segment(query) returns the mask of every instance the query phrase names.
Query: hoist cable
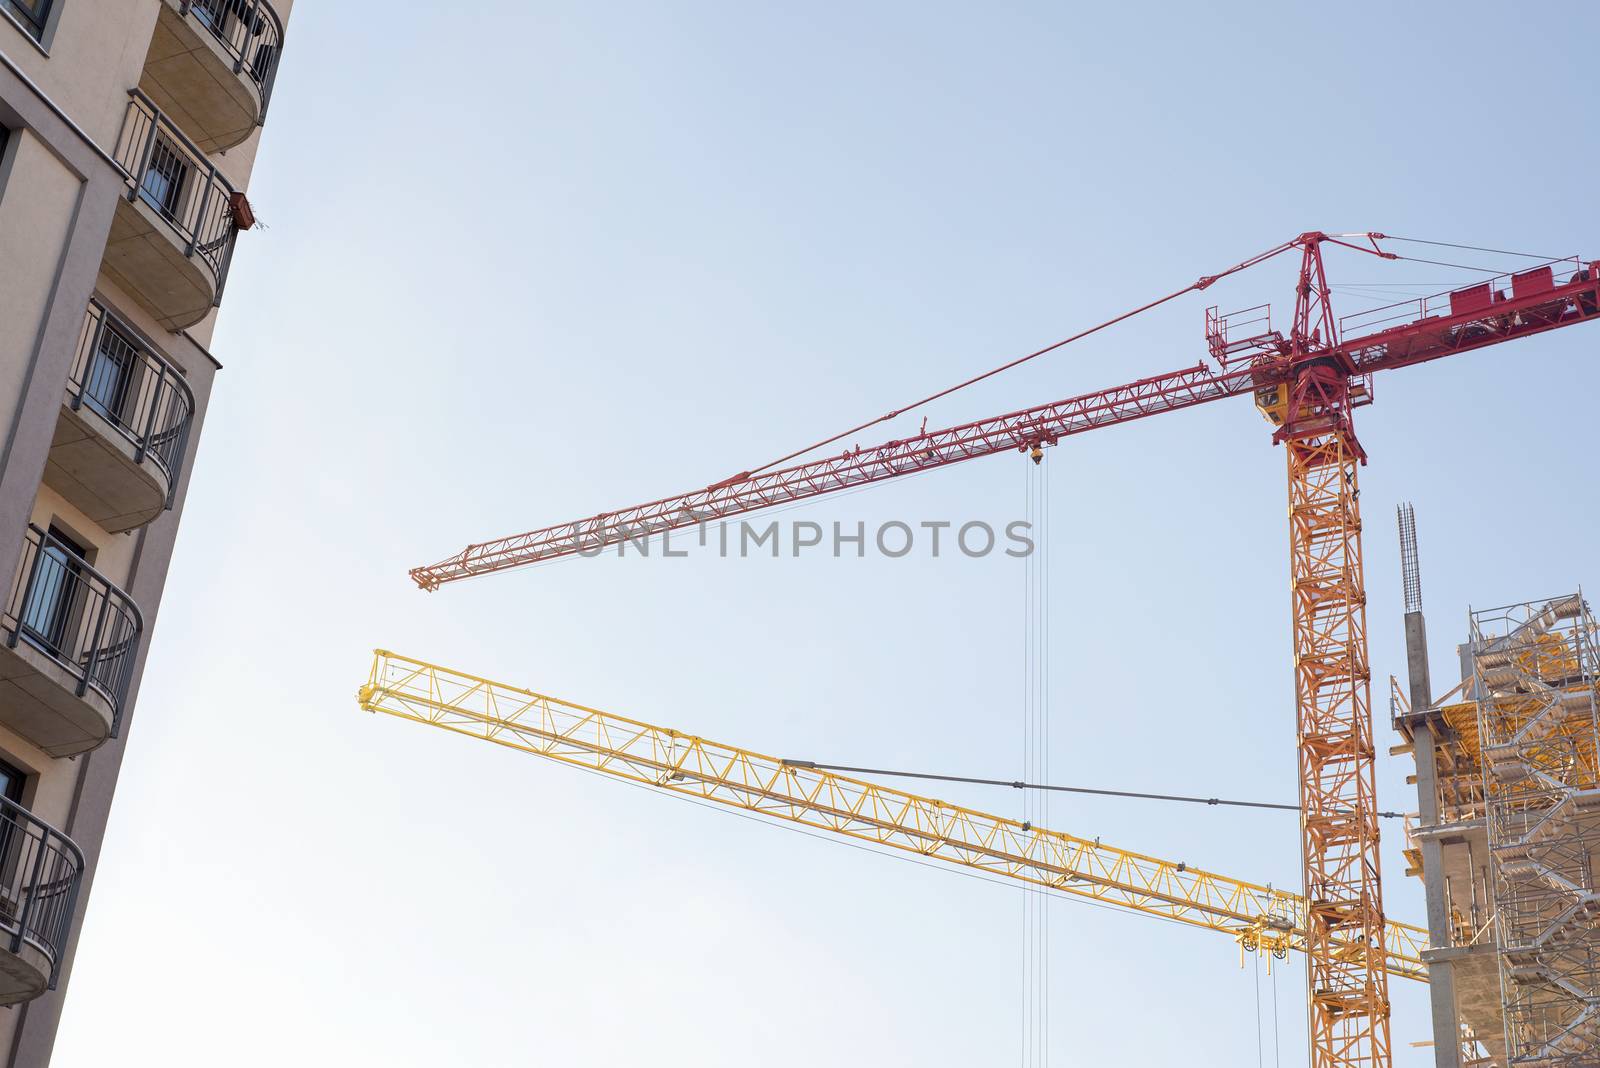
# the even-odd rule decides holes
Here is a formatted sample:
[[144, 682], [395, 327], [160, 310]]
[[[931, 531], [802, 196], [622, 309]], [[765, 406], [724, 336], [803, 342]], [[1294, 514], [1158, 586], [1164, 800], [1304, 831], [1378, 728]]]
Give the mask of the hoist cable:
[[[1031, 887], [1024, 885], [1021, 894], [1022, 916], [1020, 943], [1021, 988], [1022, 1068], [1035, 1068], [1034, 1021], [1036, 996], [1032, 931], [1034, 902]], [[1031, 700], [1033, 644], [1032, 637], [1032, 590], [1030, 581], [1033, 565], [1031, 557], [1024, 561], [1022, 588], [1023, 612], [1021, 733], [1022, 737], [1022, 775], [1032, 775], [1032, 707]], [[1024, 465], [1024, 520], [1031, 528], [1033, 520], [1034, 469]], [[1022, 814], [1025, 823], [1033, 822], [1032, 798], [1023, 797]]]
[[1275, 1068], [1281, 1068], [1281, 1059], [1279, 1041], [1279, 1017], [1277, 987], [1277, 973], [1269, 968], [1269, 973], [1271, 977], [1271, 982], [1273, 1001], [1274, 1031], [1274, 1046]]
[[[1049, 550], [1051, 519], [1050, 466], [1039, 465], [1042, 494], [1037, 551], [1040, 555], [1040, 586], [1041, 608], [1040, 647], [1042, 700], [1041, 704], [1043, 753], [1041, 778], [1047, 781], [1051, 778], [1051, 736], [1050, 651], [1052, 647], [1050, 632], [1050, 570], [1051, 554]], [[1050, 1001], [1050, 925], [1048, 907], [1041, 907], [1046, 959], [1043, 996], [1046, 1009], [1044, 1019], [1045, 1068], [1049, 1067], [1050, 1033], [1050, 1019], [1048, 1008]], [[1050, 795], [1046, 793], [1042, 795], [1042, 823], [1048, 827], [1051, 822]]]
[[1264, 1054], [1262, 1014], [1260, 991], [1260, 954], [1254, 954], [1254, 980], [1257, 1048], [1258, 1052], [1258, 1068], [1264, 1068]]

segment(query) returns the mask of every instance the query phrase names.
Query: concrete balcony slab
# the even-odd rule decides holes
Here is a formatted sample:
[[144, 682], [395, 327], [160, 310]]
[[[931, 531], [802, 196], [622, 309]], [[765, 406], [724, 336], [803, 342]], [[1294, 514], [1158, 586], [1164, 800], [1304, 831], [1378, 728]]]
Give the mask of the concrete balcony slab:
[[0, 624], [0, 722], [53, 757], [71, 756], [92, 750], [116, 735], [142, 638], [143, 618], [132, 599], [89, 563], [69, 537], [52, 526], [49, 530], [29, 525]]
[[79, 696], [77, 680], [61, 663], [23, 637], [13, 646], [0, 645], [0, 723], [54, 757], [72, 756], [95, 749], [112, 737], [114, 710], [111, 701], [93, 688]]
[[45, 481], [107, 532], [119, 533], [150, 523], [172, 504], [175, 485], [185, 454], [196, 402], [182, 372], [162, 355], [144, 336], [97, 298], [91, 300], [84, 321], [48, 457]]
[[44, 480], [84, 514], [110, 533], [119, 533], [145, 525], [165, 511], [170, 486], [164, 473], [153, 463], [139, 460], [135, 446], [117, 433], [95, 410], [63, 404], [52, 442]]
[[222, 151], [243, 142], [263, 120], [282, 36], [281, 25], [269, 4], [256, 0], [163, 0], [139, 87], [207, 153]]
[[219, 295], [219, 278], [205, 258], [188, 252], [185, 243], [143, 197], [119, 201], [102, 263], [106, 273], [168, 330], [176, 331], [201, 321], [210, 311]]

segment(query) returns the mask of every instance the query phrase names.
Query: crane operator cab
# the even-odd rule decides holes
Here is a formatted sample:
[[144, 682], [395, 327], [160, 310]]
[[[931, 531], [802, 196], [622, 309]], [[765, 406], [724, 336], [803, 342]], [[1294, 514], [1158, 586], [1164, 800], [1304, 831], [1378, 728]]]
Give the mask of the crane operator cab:
[[[1259, 381], [1252, 395], [1256, 408], [1273, 427], [1282, 428], [1289, 415], [1291, 392], [1291, 382], [1263, 382]], [[1337, 367], [1348, 376], [1348, 404], [1352, 407], [1368, 404], [1372, 401], [1370, 375], [1350, 373], [1349, 361], [1337, 352], [1318, 356], [1294, 366], [1302, 372], [1314, 367]], [[1296, 413], [1300, 419], [1311, 419], [1316, 413], [1308, 409]]]
[[1275, 427], [1281, 427], [1287, 414], [1289, 389], [1286, 382], [1257, 388], [1254, 393], [1254, 403], [1265, 419]]

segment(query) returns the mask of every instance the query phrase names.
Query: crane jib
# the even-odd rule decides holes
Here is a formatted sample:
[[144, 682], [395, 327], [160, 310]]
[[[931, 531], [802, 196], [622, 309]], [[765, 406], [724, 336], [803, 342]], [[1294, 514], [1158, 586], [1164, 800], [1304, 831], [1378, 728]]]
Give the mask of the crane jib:
[[937, 430], [772, 471], [732, 479], [677, 496], [469, 547], [453, 558], [411, 572], [415, 582], [430, 590], [448, 581], [572, 554], [592, 554], [607, 546], [998, 453], [1054, 444], [1063, 438], [1097, 428], [1251, 392], [1261, 377], [1260, 370], [1216, 371], [1202, 365], [988, 419]]
[[[1039, 406], [755, 474], [743, 473], [701, 489], [635, 506], [472, 545], [453, 556], [409, 572], [420, 588], [432, 590], [448, 582], [571, 555], [590, 555], [614, 545], [990, 455], [1054, 444], [1067, 436], [1251, 392], [1293, 379], [1295, 365], [1283, 354], [1268, 353], [1246, 366], [1195, 366]], [[1559, 273], [1549, 266], [1343, 318], [1338, 325], [1344, 341], [1314, 354], [1319, 360], [1334, 356], [1358, 376], [1416, 364], [1600, 317], [1600, 262], [1570, 258]]]
[[[864, 841], [1006, 879], [1044, 886], [1068, 895], [1272, 945], [1275, 933], [1286, 936], [1282, 949], [1304, 950], [1306, 906], [1301, 896], [1046, 828], [1033, 826], [883, 785], [789, 762], [383, 650], [375, 653], [371, 671], [357, 698], [362, 708], [494, 743], [619, 779]], [[1386, 969], [1395, 976], [1426, 982], [1426, 931], [1389, 920], [1381, 945]], [[1343, 951], [1354, 954], [1359, 945], [1343, 938]]]

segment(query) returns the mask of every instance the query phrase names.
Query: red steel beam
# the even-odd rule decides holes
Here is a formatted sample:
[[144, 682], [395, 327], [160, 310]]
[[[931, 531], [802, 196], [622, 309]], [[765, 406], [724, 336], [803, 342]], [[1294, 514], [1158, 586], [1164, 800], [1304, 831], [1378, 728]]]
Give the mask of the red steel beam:
[[1002, 452], [1051, 445], [1066, 436], [1250, 392], [1261, 372], [1247, 368], [1220, 373], [1202, 365], [1012, 413], [952, 427], [759, 474], [743, 473], [705, 488], [624, 509], [473, 545], [438, 563], [409, 572], [420, 588], [434, 590], [443, 583], [579, 553], [590, 554], [618, 543]]
[[[1285, 341], [1278, 357], [1267, 354], [1252, 366], [1214, 370], [1204, 364], [1044, 405], [765, 472], [743, 473], [701, 489], [622, 509], [472, 545], [441, 561], [409, 571], [417, 586], [432, 591], [449, 582], [576, 554], [592, 555], [607, 546], [1006, 451], [1051, 445], [1070, 435], [1251, 392], [1256, 387], [1291, 381], [1295, 370]], [[1427, 300], [1395, 305], [1397, 315], [1414, 303], [1419, 318], [1341, 342], [1335, 350], [1354, 373], [1362, 374], [1408, 366], [1600, 317], [1600, 262], [1572, 259], [1575, 268], [1569, 279], [1552, 278], [1548, 288], [1524, 285], [1527, 294], [1518, 294], [1510, 276], [1491, 282], [1487, 306], [1437, 315]], [[1345, 324], [1377, 324], [1382, 311], [1346, 317]]]

